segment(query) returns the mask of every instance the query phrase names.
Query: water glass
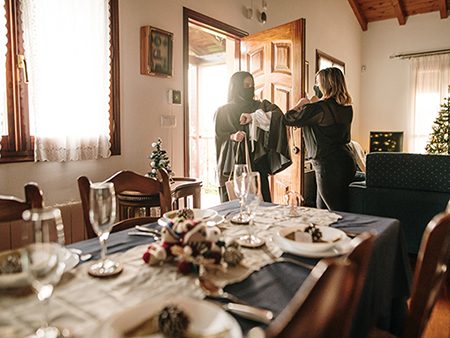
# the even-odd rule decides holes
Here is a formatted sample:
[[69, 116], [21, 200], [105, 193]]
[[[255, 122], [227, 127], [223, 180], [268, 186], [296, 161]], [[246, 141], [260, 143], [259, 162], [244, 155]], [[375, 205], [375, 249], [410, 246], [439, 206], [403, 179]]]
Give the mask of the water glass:
[[64, 229], [60, 210], [56, 208], [43, 208], [41, 209], [33, 209], [24, 211], [22, 216], [24, 220], [22, 235], [21, 237], [23, 246], [21, 259], [23, 271], [27, 274], [29, 280], [32, 288], [36, 293], [39, 300], [44, 308], [43, 313], [44, 315], [40, 326], [36, 332], [36, 337], [48, 338], [67, 337], [71, 335], [70, 329], [57, 327], [49, 325], [48, 302], [53, 293], [55, 287], [59, 282], [64, 271], [65, 267], [64, 258], [66, 253], [63, 249], [64, 243]]
[[89, 272], [92, 275], [101, 277], [102, 276], [110, 276], [119, 273], [123, 269], [121, 264], [106, 258], [107, 244], [108, 239], [116, 218], [116, 202], [114, 184], [110, 182], [104, 182], [100, 183], [92, 183], [90, 187], [90, 211], [89, 209], [90, 222], [99, 239], [101, 246], [101, 260], [95, 263], [90, 267]]
[[234, 188], [236, 195], [240, 200], [240, 213], [232, 218], [232, 221], [236, 223], [242, 223], [246, 224], [249, 222], [249, 218], [248, 214], [244, 212], [245, 203], [248, 192], [248, 182], [249, 184], [248, 178], [249, 170], [247, 164], [234, 164], [233, 179]]

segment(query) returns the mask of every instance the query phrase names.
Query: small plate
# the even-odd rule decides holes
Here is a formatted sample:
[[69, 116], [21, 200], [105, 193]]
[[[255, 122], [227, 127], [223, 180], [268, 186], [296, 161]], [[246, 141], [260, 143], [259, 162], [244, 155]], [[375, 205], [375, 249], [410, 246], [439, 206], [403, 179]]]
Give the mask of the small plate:
[[[242, 332], [240, 326], [234, 318], [218, 306], [208, 301], [192, 299], [183, 297], [175, 297], [171, 298], [164, 298], [150, 299], [130, 308], [124, 310], [108, 319], [95, 330], [90, 338], [121, 338], [125, 336], [125, 333], [131, 330], [150, 318], [162, 309], [169, 304], [174, 304], [186, 313], [190, 319], [189, 333], [205, 336], [227, 331], [226, 338], [242, 338]], [[156, 333], [145, 337], [159, 338], [163, 337], [162, 333]]]
[[[198, 222], [202, 220], [210, 220], [218, 215], [217, 211], [210, 209], [192, 209], [194, 213], [194, 221]], [[174, 210], [166, 213], [158, 220], [158, 224], [162, 226], [165, 226], [168, 222], [173, 221], [176, 217], [178, 210]]]
[[[29, 285], [29, 281], [25, 272], [17, 272], [19, 273], [5, 274], [0, 274], [0, 289], [7, 288], [16, 288], [23, 287]], [[65, 248], [61, 248], [64, 252], [64, 256], [63, 261], [65, 263], [65, 267], [64, 272], [66, 272], [74, 268], [79, 262], [79, 256], [76, 254], [71, 252]], [[20, 249], [12, 250], [12, 252], [16, 251], [20, 256]], [[1, 255], [7, 254], [6, 252]]]

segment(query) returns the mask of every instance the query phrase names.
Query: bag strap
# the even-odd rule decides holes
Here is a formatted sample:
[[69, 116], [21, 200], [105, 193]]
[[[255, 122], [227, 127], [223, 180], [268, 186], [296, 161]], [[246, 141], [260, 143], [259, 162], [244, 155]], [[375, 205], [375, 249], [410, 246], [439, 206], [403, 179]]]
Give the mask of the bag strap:
[[[252, 171], [249, 153], [248, 148], [247, 137], [246, 134], [243, 141], [245, 142], [245, 152], [246, 164], [248, 165], [250, 173]], [[235, 158], [233, 164], [233, 168], [236, 163], [238, 158], [240, 145], [243, 142], [238, 142], [238, 146], [237, 146]], [[229, 181], [230, 181], [233, 173], [233, 170], [231, 170], [230, 173], [228, 180]]]

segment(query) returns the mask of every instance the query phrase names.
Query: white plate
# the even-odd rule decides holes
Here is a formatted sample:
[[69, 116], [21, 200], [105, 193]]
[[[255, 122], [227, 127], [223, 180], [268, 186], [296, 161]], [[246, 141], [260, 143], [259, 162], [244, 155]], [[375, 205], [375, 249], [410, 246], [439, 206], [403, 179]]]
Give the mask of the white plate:
[[[309, 250], [309, 248], [305, 248], [300, 244], [306, 244], [293, 241], [285, 238], [279, 235], [273, 237], [274, 242], [285, 252], [286, 252], [300, 256], [313, 258], [332, 257], [342, 255], [348, 253], [352, 248], [350, 244], [351, 239], [344, 233], [344, 237], [340, 240], [333, 246], [327, 249], [321, 251], [319, 250]], [[341, 230], [329, 227], [329, 229]]]
[[[218, 306], [208, 301], [192, 299], [183, 297], [176, 297], [165, 299], [161, 298], [157, 299], [149, 299], [137, 305], [124, 310], [108, 319], [95, 330], [90, 338], [122, 338], [126, 332], [132, 329], [151, 317], [169, 304], [174, 304], [186, 313], [190, 319], [189, 331], [194, 334], [206, 336], [228, 330], [227, 338], [242, 338], [242, 332], [240, 326], [234, 318]], [[163, 338], [162, 334], [159, 333], [147, 336], [145, 338]]]
[[[19, 272], [21, 273], [5, 274], [0, 274], [0, 289], [7, 288], [14, 288], [23, 287], [29, 285], [29, 281], [27, 277], [25, 272]], [[64, 273], [74, 268], [79, 262], [79, 256], [76, 254], [71, 252], [67, 249], [63, 247], [64, 255], [63, 261], [65, 264], [65, 268]]]
[[[192, 209], [194, 213], [194, 220], [198, 222], [198, 221], [205, 220], [209, 220], [214, 217], [218, 215], [217, 211], [210, 209]], [[170, 221], [171, 221], [176, 218], [176, 213], [177, 215], [178, 210], [174, 210], [166, 213], [160, 218], [163, 224], [162, 224], [158, 221], [159, 225], [164, 225]]]
[[345, 233], [338, 229], [332, 227], [318, 226], [315, 227], [322, 232], [322, 240], [326, 242], [306, 242], [296, 241], [286, 237], [293, 233], [298, 232], [304, 233], [304, 229], [310, 225], [303, 224], [284, 228], [279, 231], [278, 234], [282, 239], [283, 241], [287, 241], [292, 242], [289, 244], [299, 247], [303, 251], [313, 252], [329, 250], [339, 244], [339, 242], [347, 237]]

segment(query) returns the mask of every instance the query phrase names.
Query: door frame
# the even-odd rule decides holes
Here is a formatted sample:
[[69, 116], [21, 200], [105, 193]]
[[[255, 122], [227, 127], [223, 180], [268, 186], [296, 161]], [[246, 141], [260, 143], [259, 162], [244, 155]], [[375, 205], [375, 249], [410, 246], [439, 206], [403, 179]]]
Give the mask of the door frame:
[[202, 26], [235, 39], [236, 39], [235, 58], [239, 62], [238, 67], [240, 70], [240, 40], [241, 38], [249, 35], [249, 33], [239, 29], [207, 16], [184, 7], [183, 8], [183, 74], [184, 78], [183, 82], [183, 118], [184, 128], [183, 132], [184, 136], [184, 176], [188, 178], [190, 170], [190, 149], [189, 128], [190, 124], [189, 117], [189, 48], [189, 23], [191, 22], [197, 25]]

